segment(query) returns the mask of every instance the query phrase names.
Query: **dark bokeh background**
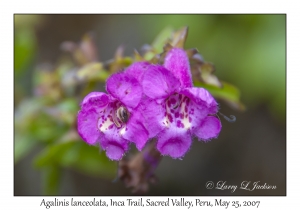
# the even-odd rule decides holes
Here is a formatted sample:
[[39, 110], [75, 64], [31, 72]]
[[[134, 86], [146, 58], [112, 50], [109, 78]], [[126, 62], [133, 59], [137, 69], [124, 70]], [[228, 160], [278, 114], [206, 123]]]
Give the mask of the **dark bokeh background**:
[[[60, 44], [67, 40], [78, 42], [87, 31], [95, 31], [100, 60], [107, 60], [113, 57], [116, 49], [122, 44], [126, 47], [125, 54], [132, 55], [134, 49], [140, 49], [142, 45], [152, 42], [156, 35], [166, 27], [180, 28], [184, 26], [189, 26], [189, 34], [185, 48], [197, 48], [206, 61], [214, 62], [216, 69], [216, 75], [222, 80], [227, 81], [235, 85], [240, 89], [242, 96], [241, 100], [248, 107], [245, 112], [236, 111], [221, 102], [221, 112], [227, 115], [234, 114], [237, 118], [236, 122], [232, 123], [222, 120], [223, 127], [218, 139], [205, 143], [194, 140], [192, 147], [182, 160], [174, 160], [165, 156], [156, 171], [159, 180], [158, 184], [151, 186], [148, 195], [286, 195], [286, 72], [285, 68], [286, 56], [286, 15], [280, 15], [35, 15], [31, 16], [21, 15], [15, 19], [15, 109], [23, 99], [32, 95], [32, 76], [36, 65], [42, 63], [55, 63], [61, 55]], [[112, 183], [113, 177], [92, 176], [71, 168], [61, 168], [62, 178], [60, 184], [58, 195], [131, 195], [130, 190], [125, 188], [121, 182]], [[16, 163], [14, 170], [14, 195], [41, 195], [43, 191], [41, 172], [33, 167], [32, 159], [42, 150], [42, 146], [38, 146]], [[205, 188], [205, 182], [210, 181], [217, 182], [221, 180], [226, 181], [226, 185], [238, 185], [245, 180], [253, 182], [258, 181], [262, 184], [277, 185], [277, 190], [257, 190], [251, 191], [238, 190], [233, 193], [228, 190], [209, 190]], [[15, 135], [19, 131], [15, 128]], [[20, 67], [16, 61], [20, 61]]]

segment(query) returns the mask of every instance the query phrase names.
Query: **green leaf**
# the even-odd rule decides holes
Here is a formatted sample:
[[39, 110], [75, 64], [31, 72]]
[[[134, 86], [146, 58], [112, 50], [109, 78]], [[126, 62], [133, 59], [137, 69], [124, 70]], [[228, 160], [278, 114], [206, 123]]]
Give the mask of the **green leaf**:
[[85, 81], [96, 80], [104, 81], [109, 77], [109, 73], [106, 72], [103, 68], [103, 67], [102, 63], [97, 62], [95, 63], [91, 63], [87, 64], [78, 70], [76, 75], [79, 80], [81, 81], [81, 80]]
[[144, 58], [145, 60], [150, 61], [152, 60], [150, 59], [154, 59], [152, 58], [157, 54], [153, 53], [155, 52], [149, 51], [145, 53]]
[[152, 44], [152, 46], [156, 53], [161, 53], [163, 52], [163, 48], [164, 46], [168, 41], [171, 37], [174, 30], [170, 27], [167, 27], [163, 29], [155, 39]]
[[[23, 150], [26, 151], [26, 147], [30, 148], [31, 142], [29, 141], [44, 142], [49, 142], [54, 141], [61, 137], [62, 134], [66, 132], [69, 127], [63, 120], [64, 120], [63, 116], [59, 116], [59, 118], [54, 118], [56, 117], [50, 115], [50, 113], [46, 113], [46, 107], [44, 107], [43, 101], [36, 98], [32, 99], [25, 100], [20, 104], [15, 112], [15, 133], [16, 139], [17, 161], [19, 157], [19, 151]], [[76, 114], [76, 111], [72, 112]], [[24, 146], [19, 146], [19, 144], [22, 145]], [[23, 152], [20, 153], [23, 154]]]
[[109, 160], [106, 156], [104, 152], [99, 153], [99, 148], [94, 146], [88, 146], [85, 142], [81, 141], [73, 141], [69, 141], [60, 143], [55, 145], [49, 146], [43, 151], [39, 154], [35, 160], [35, 167], [42, 168], [51, 165], [56, 164], [60, 166], [66, 167], [70, 167], [76, 169], [81, 172], [94, 176], [100, 176], [108, 178], [112, 178], [116, 172], [116, 163]]
[[25, 70], [26, 65], [28, 65], [30, 61], [33, 57], [35, 53], [36, 47], [36, 39], [33, 33], [34, 32], [29, 29], [21, 29], [23, 30], [18, 30], [15, 32], [14, 43], [14, 70], [16, 74], [20, 74], [23, 70]]
[[52, 109], [56, 111], [57, 116], [52, 116], [55, 117], [56, 117], [58, 121], [61, 121], [67, 124], [68, 125], [72, 126], [76, 120], [78, 109], [79, 111], [79, 105], [77, 101], [73, 98], [68, 98], [64, 100]]
[[57, 166], [55, 165], [50, 165], [44, 168], [43, 169], [42, 173], [43, 189], [43, 194], [46, 195], [57, 195], [58, 193], [61, 175], [60, 171], [62, 170]]
[[127, 67], [133, 63], [133, 59], [132, 58], [127, 56], [128, 57], [124, 57], [122, 61], [123, 65], [126, 67]]
[[45, 113], [41, 112], [38, 116], [35, 116], [33, 120], [28, 124], [28, 131], [31, 136], [36, 139], [43, 142], [51, 142], [56, 140], [61, 137], [63, 133], [65, 133], [68, 128], [68, 126], [61, 121], [56, 120], [52, 118], [52, 117]]
[[209, 91], [214, 97], [221, 99], [228, 103], [232, 108], [242, 111], [245, 110], [245, 105], [240, 102], [240, 91], [234, 86], [230, 84], [225, 82], [220, 82], [222, 83], [222, 87], [221, 88], [216, 86], [202, 83], [203, 82], [194, 81], [195, 86], [202, 87]]
[[24, 136], [16, 134], [15, 136], [14, 143], [14, 162], [16, 163], [25, 156], [36, 146], [38, 142], [33, 140], [33, 139], [27, 136]]

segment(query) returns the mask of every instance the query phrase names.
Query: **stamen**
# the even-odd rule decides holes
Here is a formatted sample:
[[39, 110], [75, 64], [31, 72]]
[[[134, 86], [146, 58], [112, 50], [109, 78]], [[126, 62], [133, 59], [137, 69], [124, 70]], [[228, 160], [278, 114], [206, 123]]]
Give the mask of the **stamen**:
[[116, 112], [115, 114], [112, 114], [112, 117], [113, 121], [117, 128], [120, 128], [121, 126], [116, 116]]
[[180, 104], [180, 102], [177, 102], [173, 108], [171, 109], [177, 109]]
[[116, 114], [117, 118], [121, 123], [125, 123], [129, 120], [130, 114], [126, 108], [122, 106], [121, 106], [117, 109]]
[[230, 115], [230, 118], [226, 116], [220, 112], [218, 113], [226, 120], [231, 123], [235, 122], [236, 121], [236, 117], [234, 115]]

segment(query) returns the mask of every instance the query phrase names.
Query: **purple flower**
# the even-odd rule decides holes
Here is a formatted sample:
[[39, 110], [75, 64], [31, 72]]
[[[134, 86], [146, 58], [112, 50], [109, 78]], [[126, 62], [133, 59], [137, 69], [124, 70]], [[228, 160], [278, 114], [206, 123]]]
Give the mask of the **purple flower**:
[[193, 136], [197, 136], [201, 140], [205, 141], [217, 137], [221, 129], [221, 124], [219, 119], [214, 116], [218, 111], [218, 107], [217, 103], [208, 91], [203, 88], [199, 88], [193, 87], [188, 58], [184, 50], [177, 48], [173, 48], [168, 53], [165, 59], [164, 66], [156, 65], [147, 66], [147, 70], [143, 72], [142, 81], [143, 92], [148, 98], [143, 99], [139, 107], [139, 111], [144, 115], [150, 139], [156, 136], [158, 140], [157, 147], [161, 154], [170, 156], [174, 158], [180, 158], [187, 152], [191, 145]]
[[125, 152], [128, 150], [129, 142], [135, 143], [137, 148], [140, 150], [144, 147], [148, 139], [148, 132], [144, 125], [143, 118], [139, 112], [135, 111], [139, 106], [143, 95], [142, 88], [137, 79], [130, 75], [123, 72], [112, 75], [107, 81], [106, 89], [109, 94], [98, 92], [93, 92], [87, 95], [83, 100], [81, 104], [81, 109], [78, 114], [78, 130], [79, 134], [85, 142], [92, 145], [99, 143], [102, 149], [106, 151], [106, 155], [112, 160], [120, 160]]

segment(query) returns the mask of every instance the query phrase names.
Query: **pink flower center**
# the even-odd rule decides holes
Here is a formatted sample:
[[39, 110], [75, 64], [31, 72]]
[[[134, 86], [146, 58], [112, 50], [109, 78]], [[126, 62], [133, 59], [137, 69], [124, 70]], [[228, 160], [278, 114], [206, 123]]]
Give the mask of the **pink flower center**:
[[106, 132], [106, 131], [111, 129], [115, 126], [119, 129], [124, 128], [130, 117], [130, 114], [126, 107], [123, 105], [118, 101], [114, 103], [112, 103], [110, 104], [100, 111], [101, 117], [99, 117], [98, 122], [98, 129], [102, 132]]
[[192, 118], [191, 115], [193, 115], [194, 110], [189, 108], [190, 100], [187, 96], [180, 94], [176, 93], [172, 95], [165, 101], [165, 116], [163, 121], [163, 125], [167, 127], [168, 127], [172, 124], [179, 128], [183, 128], [188, 129], [191, 127]]

